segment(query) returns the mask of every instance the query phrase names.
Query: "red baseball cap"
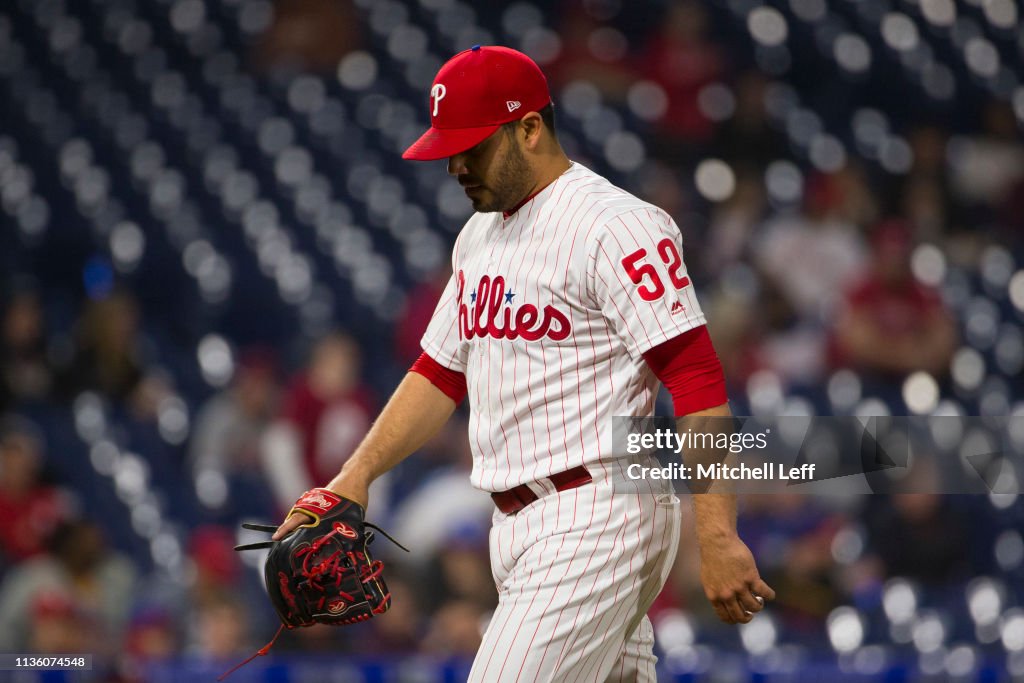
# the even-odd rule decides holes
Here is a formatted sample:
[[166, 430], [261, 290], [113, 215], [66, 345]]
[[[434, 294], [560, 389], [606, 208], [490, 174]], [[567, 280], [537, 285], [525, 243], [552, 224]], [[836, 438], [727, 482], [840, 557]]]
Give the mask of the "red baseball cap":
[[542, 109], [552, 102], [546, 78], [536, 63], [527, 55], [506, 47], [477, 45], [456, 55], [442, 66], [434, 80], [430, 93], [431, 128], [403, 153], [403, 159], [432, 160], [446, 158], [465, 151], [486, 139], [503, 124], [520, 119], [526, 113]]

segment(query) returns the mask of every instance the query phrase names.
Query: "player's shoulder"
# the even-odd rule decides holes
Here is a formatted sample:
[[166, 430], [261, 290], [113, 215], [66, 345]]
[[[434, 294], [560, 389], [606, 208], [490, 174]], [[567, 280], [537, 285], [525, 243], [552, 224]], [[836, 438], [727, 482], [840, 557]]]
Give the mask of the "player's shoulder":
[[577, 176], [573, 178], [577, 187], [573, 193], [573, 201], [580, 205], [580, 213], [592, 217], [596, 233], [647, 230], [661, 232], [667, 228], [675, 229], [671, 217], [659, 207], [636, 196], [593, 171], [577, 163], [572, 170], [577, 171]]

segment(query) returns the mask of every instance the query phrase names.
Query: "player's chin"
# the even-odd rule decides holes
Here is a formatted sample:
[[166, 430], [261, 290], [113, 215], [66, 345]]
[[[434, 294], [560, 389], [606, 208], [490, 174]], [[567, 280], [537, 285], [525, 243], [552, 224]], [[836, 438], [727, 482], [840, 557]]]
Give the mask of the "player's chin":
[[471, 202], [471, 205], [475, 212], [485, 213], [497, 211], [493, 198], [487, 196], [486, 192], [482, 189], [474, 188], [472, 194], [467, 191], [467, 195]]

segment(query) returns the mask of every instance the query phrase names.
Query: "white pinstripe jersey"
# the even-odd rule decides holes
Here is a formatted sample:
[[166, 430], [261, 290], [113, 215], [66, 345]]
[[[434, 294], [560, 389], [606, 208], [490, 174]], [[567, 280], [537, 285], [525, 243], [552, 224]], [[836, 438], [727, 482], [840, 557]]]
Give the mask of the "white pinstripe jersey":
[[682, 262], [681, 233], [670, 216], [575, 162], [561, 176], [506, 219], [502, 213], [474, 213], [459, 235], [452, 254], [453, 276], [442, 295], [421, 344], [425, 352], [441, 365], [465, 374], [471, 411], [469, 434], [474, 460], [471, 483], [482, 490], [501, 491], [576, 467], [616, 457], [612, 450], [612, 416], [651, 416], [659, 383], [640, 355], [655, 346], [706, 322]]

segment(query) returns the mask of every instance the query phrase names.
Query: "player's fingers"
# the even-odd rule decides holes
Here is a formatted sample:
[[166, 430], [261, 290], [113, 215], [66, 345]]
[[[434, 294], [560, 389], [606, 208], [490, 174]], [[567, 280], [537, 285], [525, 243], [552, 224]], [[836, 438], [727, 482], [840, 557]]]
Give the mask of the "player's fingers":
[[762, 610], [764, 606], [764, 600], [758, 596], [748, 592], [738, 594], [737, 598], [745, 612], [756, 613]]
[[293, 513], [279, 526], [272, 536], [272, 540], [280, 540], [300, 526], [305, 520], [307, 516], [301, 513]]
[[774, 590], [760, 578], [750, 583], [750, 587], [753, 594], [760, 596], [766, 601], [770, 601], [775, 599], [776, 594]]
[[723, 601], [723, 605], [731, 619], [731, 623], [747, 623], [751, 620], [753, 615], [746, 613], [742, 606], [736, 598], [733, 598], [729, 600]]
[[713, 600], [712, 605], [719, 619], [726, 624], [732, 624], [734, 622], [728, 611], [722, 602], [717, 600]]

